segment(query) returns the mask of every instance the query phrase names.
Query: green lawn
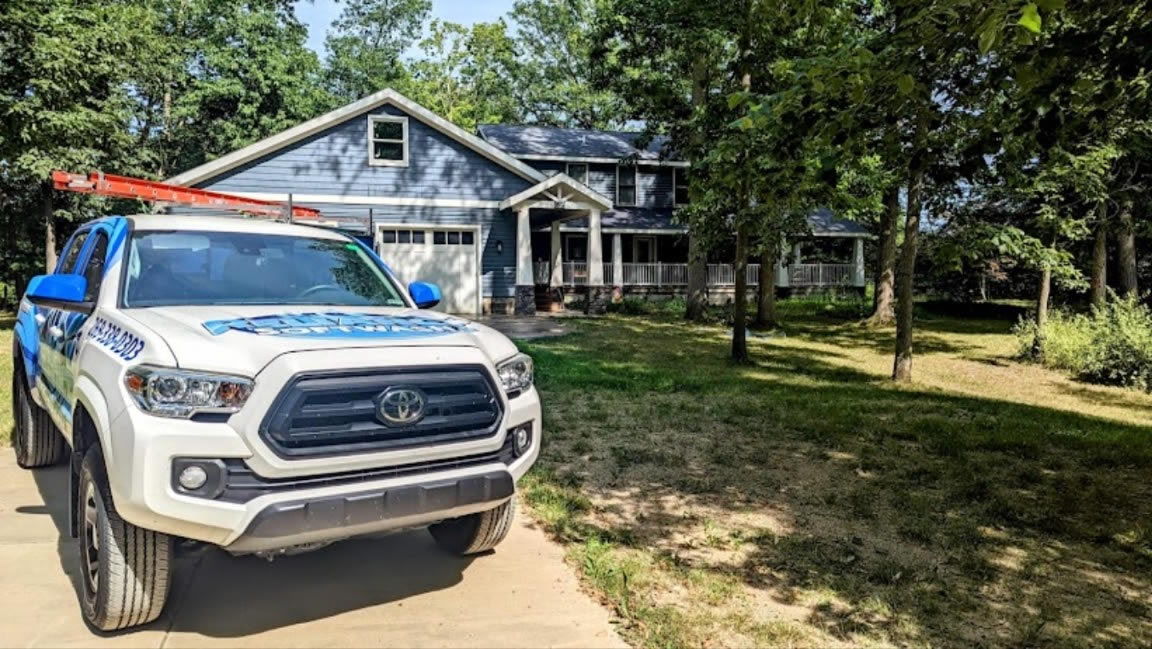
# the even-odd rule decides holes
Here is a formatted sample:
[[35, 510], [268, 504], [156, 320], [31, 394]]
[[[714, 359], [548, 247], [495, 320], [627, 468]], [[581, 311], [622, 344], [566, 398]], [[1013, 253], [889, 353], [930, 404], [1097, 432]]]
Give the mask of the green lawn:
[[547, 435], [541, 463], [528, 479], [525, 497], [535, 518], [564, 543], [587, 584], [620, 614], [626, 638], [638, 646], [930, 646], [1059, 647], [1152, 646], [1152, 397], [1136, 392], [1084, 385], [1050, 371], [1012, 361], [1011, 322], [924, 317], [918, 325], [915, 386], [900, 389], [887, 382], [894, 333], [865, 329], [847, 320], [813, 313], [792, 317], [782, 332], [750, 339], [755, 365], [734, 366], [725, 361], [729, 331], [719, 326], [686, 326], [672, 317], [615, 316], [573, 322], [570, 336], [522, 345], [536, 360]]
[[[795, 310], [783, 332], [750, 338], [755, 365], [738, 367], [725, 362], [729, 332], [720, 326], [686, 326], [670, 317], [612, 317], [569, 321], [573, 335], [523, 345], [536, 359], [547, 434], [541, 465], [528, 476], [524, 495], [534, 518], [563, 543], [588, 586], [619, 614], [624, 636], [636, 646], [735, 646], [1135, 647], [1152, 645], [1152, 395], [1081, 384], [1047, 370], [1013, 361], [1009, 322], [925, 317], [918, 325], [915, 386], [900, 389], [887, 382], [893, 333], [864, 329], [845, 319]], [[0, 358], [0, 437], [11, 433], [9, 356]], [[6, 319], [0, 342], [10, 347], [11, 317]]]

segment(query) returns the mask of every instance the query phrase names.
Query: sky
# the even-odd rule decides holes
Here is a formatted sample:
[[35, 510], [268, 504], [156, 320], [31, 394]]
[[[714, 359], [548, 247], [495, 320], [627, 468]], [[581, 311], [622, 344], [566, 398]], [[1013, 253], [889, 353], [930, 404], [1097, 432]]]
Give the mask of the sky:
[[[469, 25], [478, 22], [490, 22], [510, 12], [514, 0], [432, 0], [432, 18]], [[297, 17], [309, 28], [308, 46], [323, 57], [325, 53], [324, 42], [328, 27], [339, 14], [342, 8], [342, 3], [332, 0], [301, 0], [296, 6]]]

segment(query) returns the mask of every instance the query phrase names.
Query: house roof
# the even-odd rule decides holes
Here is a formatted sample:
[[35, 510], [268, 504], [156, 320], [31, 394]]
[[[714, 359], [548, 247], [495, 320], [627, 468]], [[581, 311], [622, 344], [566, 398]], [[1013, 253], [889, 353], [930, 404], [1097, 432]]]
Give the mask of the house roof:
[[[603, 213], [601, 223], [602, 231], [631, 232], [681, 233], [687, 232], [687, 226], [674, 221], [672, 208], [617, 208]], [[869, 231], [857, 222], [836, 218], [831, 210], [823, 208], [812, 211], [807, 218], [812, 236], [824, 237], [869, 238], [873, 236]], [[538, 213], [533, 213], [532, 228], [538, 230], [547, 230], [554, 219], [565, 215], [544, 211]], [[582, 231], [587, 229], [586, 219], [572, 219], [562, 223], [561, 230], [572, 231]]]
[[482, 138], [511, 155], [524, 159], [545, 159], [596, 162], [614, 162], [631, 157], [653, 163], [687, 166], [685, 162], [661, 160], [661, 155], [669, 153], [663, 150], [670, 140], [665, 136], [652, 136], [643, 149], [636, 148], [636, 144], [644, 134], [640, 132], [605, 131], [538, 126], [506, 125], [487, 124], [478, 126], [478, 130]]
[[613, 204], [611, 200], [595, 190], [563, 173], [555, 173], [543, 181], [521, 192], [506, 199], [500, 203], [500, 209], [517, 208], [521, 203], [525, 203], [544, 195], [550, 196], [554, 202], [567, 202], [567, 198], [579, 198], [602, 209], [611, 209]]
[[168, 179], [166, 183], [182, 185], [195, 185], [258, 158], [277, 151], [323, 130], [366, 113], [386, 104], [395, 106], [414, 118], [441, 132], [474, 151], [532, 182], [539, 182], [545, 179], [545, 175], [483, 139], [464, 130], [416, 103], [392, 89], [385, 89], [264, 139]]

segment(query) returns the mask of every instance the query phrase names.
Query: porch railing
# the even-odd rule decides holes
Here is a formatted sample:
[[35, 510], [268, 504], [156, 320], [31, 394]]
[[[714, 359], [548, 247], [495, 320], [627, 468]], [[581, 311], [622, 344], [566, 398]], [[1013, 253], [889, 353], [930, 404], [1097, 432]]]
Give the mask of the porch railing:
[[[669, 287], [687, 286], [688, 281], [688, 265], [683, 263], [626, 263], [622, 265], [623, 275], [622, 286]], [[788, 271], [791, 286], [845, 286], [853, 284], [853, 264], [800, 264], [789, 266]], [[587, 262], [562, 262], [564, 286], [579, 286], [587, 284], [588, 266]], [[735, 274], [732, 264], [708, 264], [708, 286], [734, 286]], [[551, 275], [550, 263], [537, 261], [534, 265], [534, 277], [537, 284], [549, 284]], [[760, 264], [749, 264], [745, 267], [748, 286], [756, 286], [759, 282]], [[615, 284], [613, 263], [603, 263], [603, 274], [605, 286]]]
[[853, 264], [795, 264], [789, 267], [789, 279], [792, 286], [847, 286], [853, 284]]

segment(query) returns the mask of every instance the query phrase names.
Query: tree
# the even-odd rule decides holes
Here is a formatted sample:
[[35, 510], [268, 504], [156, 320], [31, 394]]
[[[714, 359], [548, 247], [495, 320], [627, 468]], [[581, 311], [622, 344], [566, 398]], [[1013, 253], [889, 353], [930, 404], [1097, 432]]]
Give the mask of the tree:
[[95, 169], [116, 166], [133, 157], [135, 141], [131, 134], [132, 104], [127, 81], [147, 50], [141, 36], [149, 31], [153, 19], [147, 10], [133, 2], [66, 3], [43, 0], [20, 0], [0, 4], [0, 112], [5, 127], [0, 142], [0, 170], [6, 187], [24, 196], [18, 200], [28, 205], [28, 195], [36, 193], [46, 269], [56, 265], [57, 221], [77, 215], [54, 195], [48, 178], [52, 169]]
[[625, 113], [624, 97], [609, 87], [593, 83], [596, 64], [592, 52], [599, 44], [595, 26], [601, 11], [610, 11], [611, 5], [591, 0], [517, 0], [509, 16], [517, 27], [516, 38], [519, 49], [519, 89], [520, 112], [526, 120], [537, 124], [590, 129], [611, 129], [623, 125]]
[[421, 43], [421, 56], [410, 64], [411, 77], [402, 88], [409, 97], [460, 127], [470, 130], [483, 123], [516, 123], [522, 121], [517, 93], [521, 85], [521, 64], [517, 58], [517, 44], [508, 34], [503, 20], [492, 23], [477, 23], [469, 27], [435, 20], [429, 27], [429, 34]]
[[410, 75], [402, 59], [405, 52], [420, 36], [431, 11], [431, 0], [349, 0], [327, 35], [328, 64], [326, 74], [329, 90], [342, 101], [351, 101], [386, 88], [401, 85]]
[[333, 100], [322, 87], [322, 73], [317, 55], [306, 47], [307, 32], [288, 7], [278, 0], [250, 0], [242, 3], [223, 0], [185, 0], [179, 3], [158, 0], [152, 3], [157, 28], [149, 35], [150, 48], [155, 54], [135, 75], [140, 144], [146, 154], [138, 168], [121, 172], [162, 178], [200, 164], [306, 120], [333, 106]]

